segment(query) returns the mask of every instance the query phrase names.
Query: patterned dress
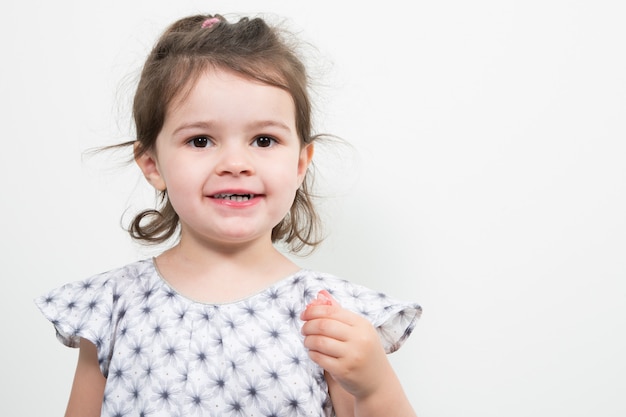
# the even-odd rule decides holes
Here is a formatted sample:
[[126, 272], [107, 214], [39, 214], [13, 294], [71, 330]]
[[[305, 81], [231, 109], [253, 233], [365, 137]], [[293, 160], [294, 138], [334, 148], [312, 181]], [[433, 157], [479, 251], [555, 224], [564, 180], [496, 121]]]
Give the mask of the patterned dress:
[[160, 276], [152, 259], [145, 259], [82, 281], [64, 285], [34, 300], [45, 317], [53, 323], [60, 341], [69, 347], [78, 347], [80, 338], [88, 339], [97, 346], [100, 368], [107, 379], [101, 416], [110, 417], [242, 416], [251, 417], [332, 416], [333, 412], [322, 368], [309, 359], [300, 330], [303, 323], [299, 318], [300, 314], [321, 289], [327, 289], [342, 306], [367, 318], [376, 327], [387, 354], [397, 350], [412, 331], [422, 311], [417, 304], [394, 300], [383, 294], [324, 273], [302, 270], [247, 298], [230, 303], [210, 304], [194, 301], [179, 294]]

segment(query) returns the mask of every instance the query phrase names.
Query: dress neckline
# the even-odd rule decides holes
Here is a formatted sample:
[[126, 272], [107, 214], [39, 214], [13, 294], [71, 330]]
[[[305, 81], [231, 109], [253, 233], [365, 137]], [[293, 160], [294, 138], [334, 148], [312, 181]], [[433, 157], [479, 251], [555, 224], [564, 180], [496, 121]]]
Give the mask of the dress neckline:
[[210, 302], [198, 300], [180, 292], [162, 275], [156, 263], [156, 257], [153, 257], [147, 260], [153, 269], [155, 275], [163, 285], [167, 287], [172, 292], [184, 299], [192, 303], [207, 306], [216, 306], [214, 307], [234, 305], [244, 302], [268, 292], [273, 289], [280, 287], [293, 280], [296, 276], [304, 274], [307, 270], [303, 268], [301, 268], [294, 272], [254, 292], [242, 297], [228, 301], [220, 302]]

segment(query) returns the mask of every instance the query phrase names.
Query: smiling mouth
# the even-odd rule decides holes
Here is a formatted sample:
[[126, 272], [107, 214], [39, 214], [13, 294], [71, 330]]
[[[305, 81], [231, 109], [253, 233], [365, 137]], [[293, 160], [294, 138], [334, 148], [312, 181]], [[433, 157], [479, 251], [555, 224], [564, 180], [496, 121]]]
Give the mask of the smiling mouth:
[[239, 202], [248, 201], [254, 197], [256, 195], [252, 194], [217, 194], [212, 197], [214, 198]]

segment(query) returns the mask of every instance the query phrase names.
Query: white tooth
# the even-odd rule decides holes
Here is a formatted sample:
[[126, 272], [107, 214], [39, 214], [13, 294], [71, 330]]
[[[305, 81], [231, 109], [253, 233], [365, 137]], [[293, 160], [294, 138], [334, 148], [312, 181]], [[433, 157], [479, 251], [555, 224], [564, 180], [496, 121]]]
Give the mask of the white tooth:
[[241, 201], [246, 201], [251, 199], [255, 196], [252, 194], [239, 195], [233, 194], [215, 194], [213, 197], [217, 199], [227, 199], [240, 202]]

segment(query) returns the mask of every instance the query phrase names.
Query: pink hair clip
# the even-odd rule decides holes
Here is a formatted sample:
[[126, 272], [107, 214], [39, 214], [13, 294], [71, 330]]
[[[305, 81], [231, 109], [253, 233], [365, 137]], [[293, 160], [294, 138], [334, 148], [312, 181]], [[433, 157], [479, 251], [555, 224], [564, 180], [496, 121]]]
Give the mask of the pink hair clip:
[[203, 29], [212, 27], [214, 24], [219, 22], [220, 20], [219, 18], [215, 17], [210, 17], [212, 18], [208, 18], [204, 21], [203, 22], [201, 26]]

